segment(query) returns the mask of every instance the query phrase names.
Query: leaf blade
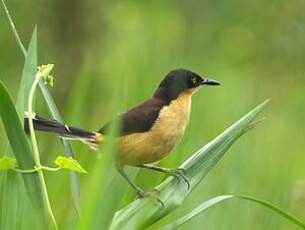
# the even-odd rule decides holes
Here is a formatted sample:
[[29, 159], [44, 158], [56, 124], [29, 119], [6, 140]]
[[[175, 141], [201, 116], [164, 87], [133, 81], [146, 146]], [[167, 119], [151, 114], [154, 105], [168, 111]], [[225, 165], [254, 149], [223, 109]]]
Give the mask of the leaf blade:
[[38, 56], [37, 52], [38, 48], [37, 41], [37, 30], [36, 26], [35, 26], [29, 45], [28, 51], [27, 52], [27, 56], [25, 60], [21, 78], [17, 99], [16, 106], [21, 122], [23, 123], [24, 111], [26, 110], [27, 106], [29, 93], [35, 77], [38, 60]]
[[[25, 134], [22, 126], [20, 122], [19, 117], [12, 101], [6, 89], [0, 80], [0, 113], [3, 124], [10, 144], [19, 166], [22, 169], [34, 168], [34, 162], [30, 147]], [[23, 174], [24, 183], [30, 199], [34, 205], [39, 211], [37, 212], [46, 225], [47, 221], [43, 215], [44, 205], [42, 197], [41, 187], [38, 176], [35, 172], [34, 174]]]
[[[63, 122], [56, 105], [46, 86], [44, 85], [43, 81], [39, 81], [39, 86], [43, 95], [45, 101], [48, 107], [49, 111], [53, 118], [63, 123]], [[79, 217], [79, 201], [80, 193], [79, 178], [77, 173], [73, 172], [70, 173], [70, 178], [72, 198], [73, 204], [76, 212]], [[6, 16], [9, 22], [10, 27], [13, 34], [19, 47], [25, 58], [26, 59], [27, 59], [29, 54], [26, 51], [18, 33], [11, 17], [8, 9], [5, 4], [4, 0], [2, 0], [2, 4], [4, 8]], [[71, 157], [74, 157], [74, 153], [72, 149], [72, 147], [69, 141], [64, 139], [61, 139], [63, 145], [67, 155]], [[38, 65], [36, 64], [35, 68]], [[22, 110], [17, 110], [20, 111]]]
[[201, 213], [205, 211], [209, 208], [214, 206], [224, 201], [234, 198], [246, 200], [257, 203], [271, 210], [285, 218], [300, 227], [304, 229], [305, 229], [305, 224], [296, 217], [289, 213], [283, 210], [277, 206], [269, 202], [256, 198], [248, 196], [242, 195], [222, 195], [210, 199], [204, 202], [200, 205], [184, 216], [174, 221], [173, 222], [162, 227], [161, 228], [160, 230], [170, 230], [175, 229], [181, 226], [189, 221]]
[[[30, 220], [22, 218], [24, 215], [24, 210], [30, 205], [30, 201], [26, 195], [26, 189], [24, 185], [22, 176], [10, 171], [6, 171], [8, 172], [3, 172], [3, 177], [4, 179], [1, 184], [3, 188], [1, 192], [1, 199], [0, 203], [2, 212], [0, 219], [1, 225], [4, 228], [10, 229], [14, 229], [18, 226], [30, 221], [32, 223]], [[35, 27], [32, 34], [28, 49], [28, 54], [25, 59], [17, 99], [16, 108], [22, 124], [23, 122], [23, 117], [24, 111], [27, 105], [27, 100], [31, 86], [34, 80], [34, 77], [37, 65], [37, 31]], [[14, 156], [10, 148], [9, 150], [9, 144], [7, 144], [6, 153], [10, 156]], [[27, 209], [29, 213], [30, 210]]]

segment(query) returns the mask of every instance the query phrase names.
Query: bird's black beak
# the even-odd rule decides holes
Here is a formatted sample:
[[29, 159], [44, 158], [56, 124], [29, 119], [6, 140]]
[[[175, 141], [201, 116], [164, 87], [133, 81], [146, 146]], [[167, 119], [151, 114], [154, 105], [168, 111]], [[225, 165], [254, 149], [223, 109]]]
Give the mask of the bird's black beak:
[[201, 84], [203, 85], [207, 85], [214, 86], [220, 85], [220, 82], [216, 81], [217, 80], [208, 79], [204, 79]]

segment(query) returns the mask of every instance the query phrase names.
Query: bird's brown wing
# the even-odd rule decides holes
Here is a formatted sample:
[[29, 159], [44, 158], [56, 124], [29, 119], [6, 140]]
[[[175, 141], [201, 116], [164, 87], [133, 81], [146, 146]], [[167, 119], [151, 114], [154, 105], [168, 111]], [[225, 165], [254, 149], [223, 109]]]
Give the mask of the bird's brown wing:
[[[131, 109], [125, 113], [119, 116], [120, 130], [120, 136], [122, 136], [134, 133], [139, 133], [149, 131], [158, 117], [160, 111], [165, 104], [163, 101], [156, 98], [152, 98]], [[107, 134], [112, 123], [113, 122], [109, 122], [101, 128], [98, 132], [103, 134]]]

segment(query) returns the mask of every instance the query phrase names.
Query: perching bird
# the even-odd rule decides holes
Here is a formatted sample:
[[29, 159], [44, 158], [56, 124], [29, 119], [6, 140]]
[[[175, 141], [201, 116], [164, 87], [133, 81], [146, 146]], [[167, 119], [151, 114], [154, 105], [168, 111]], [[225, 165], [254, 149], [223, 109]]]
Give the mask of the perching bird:
[[[181, 178], [186, 182], [189, 188], [189, 183], [182, 170], [164, 168], [152, 165], [168, 155], [181, 139], [189, 122], [191, 107], [191, 99], [193, 94], [201, 87], [207, 85], [221, 85], [218, 81], [206, 79], [189, 70], [183, 69], [175, 69], [167, 74], [158, 87], [151, 98], [136, 106], [119, 116], [119, 123], [118, 148], [116, 160], [116, 167], [120, 173], [127, 181], [140, 197], [148, 196], [148, 193], [146, 193], [127, 177], [124, 171], [125, 165], [150, 169]], [[43, 131], [56, 133], [63, 137], [76, 138], [92, 143], [101, 144], [107, 140], [107, 134], [112, 122], [108, 123], [97, 132], [88, 131], [63, 124], [55, 120], [45, 119], [36, 115], [33, 120], [35, 130], [39, 130]], [[25, 124], [27, 130], [28, 119], [26, 116]]]

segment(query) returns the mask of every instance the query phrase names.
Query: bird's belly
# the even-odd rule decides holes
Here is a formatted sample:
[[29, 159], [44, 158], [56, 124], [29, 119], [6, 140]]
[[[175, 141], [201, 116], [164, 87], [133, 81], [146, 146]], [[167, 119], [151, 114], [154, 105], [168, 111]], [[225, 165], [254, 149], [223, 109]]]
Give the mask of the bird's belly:
[[121, 137], [119, 141], [118, 162], [122, 165], [130, 165], [134, 166], [143, 164], [152, 163], [160, 160], [166, 156], [176, 145], [181, 139], [189, 120], [190, 106], [190, 101], [188, 100], [183, 103], [180, 101], [173, 103], [161, 110], [158, 118], [153, 126], [149, 131], [142, 133], [136, 133]]
[[155, 162], [160, 160], [166, 156], [175, 146], [179, 141], [184, 134], [181, 132], [169, 135], [164, 133], [162, 133], [155, 131], [151, 131], [149, 132], [133, 134], [121, 138], [119, 142], [118, 161], [123, 165], [127, 164], [128, 165], [133, 165], [133, 166]]

